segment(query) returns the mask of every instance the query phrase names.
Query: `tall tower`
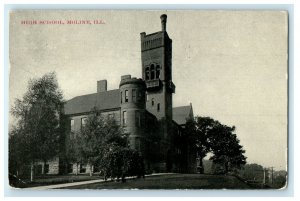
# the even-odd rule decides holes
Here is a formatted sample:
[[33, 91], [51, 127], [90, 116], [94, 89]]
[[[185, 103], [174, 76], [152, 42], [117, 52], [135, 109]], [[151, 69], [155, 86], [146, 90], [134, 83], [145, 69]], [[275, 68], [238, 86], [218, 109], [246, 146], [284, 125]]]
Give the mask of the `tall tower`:
[[145, 130], [144, 132], [145, 124], [145, 82], [141, 79], [133, 78], [129, 75], [125, 75], [121, 77], [121, 81], [119, 86], [120, 90], [121, 104], [121, 124], [126, 132], [130, 133], [129, 140], [131, 148], [135, 149], [143, 153], [144, 149], [144, 144]]
[[169, 37], [166, 31], [167, 15], [164, 14], [160, 16], [162, 29], [163, 30], [153, 33], [147, 35], [145, 32], [141, 33], [141, 46], [142, 68], [142, 77], [146, 84], [146, 109], [150, 112], [157, 117], [158, 120], [165, 120], [163, 131], [164, 139], [167, 139], [171, 131], [172, 115], [172, 94], [175, 93], [175, 86], [172, 81], [172, 41]]

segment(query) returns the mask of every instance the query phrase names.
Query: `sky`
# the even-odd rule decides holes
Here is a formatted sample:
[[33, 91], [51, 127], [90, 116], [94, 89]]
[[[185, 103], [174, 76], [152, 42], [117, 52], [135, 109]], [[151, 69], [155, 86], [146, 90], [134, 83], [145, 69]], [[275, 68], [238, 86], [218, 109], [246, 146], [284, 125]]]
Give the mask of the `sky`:
[[[282, 11], [227, 11], [215, 10], [207, 11], [200, 11], [42, 11], [22, 11], [11, 13], [9, 39], [10, 47], [10, 72], [9, 95], [11, 108], [16, 98], [21, 98], [26, 91], [29, 79], [40, 77], [46, 73], [55, 71], [59, 85], [63, 92], [65, 100], [84, 94], [95, 93], [97, 80], [108, 79], [108, 90], [118, 88], [121, 75], [130, 74], [135, 77], [141, 77], [141, 57], [140, 32], [153, 33], [161, 30], [160, 15], [164, 13], [168, 15], [167, 24], [167, 31], [169, 36], [173, 41], [173, 58], [172, 63], [173, 81], [176, 86], [176, 92], [173, 98], [173, 107], [193, 104], [194, 115], [209, 116], [229, 126], [235, 126], [237, 135], [246, 152], [247, 162], [260, 164], [266, 167], [273, 167], [277, 170], [286, 169], [287, 159], [287, 65], [288, 53], [287, 49], [288, 29], [287, 13]], [[67, 20], [90, 20], [92, 24], [66, 24]], [[64, 24], [39, 24], [40, 20], [44, 21], [61, 20]], [[22, 24], [23, 21], [31, 22], [36, 20], [38, 24]], [[102, 21], [104, 24], [93, 24], [94, 20]], [[15, 121], [11, 117], [11, 124]]]

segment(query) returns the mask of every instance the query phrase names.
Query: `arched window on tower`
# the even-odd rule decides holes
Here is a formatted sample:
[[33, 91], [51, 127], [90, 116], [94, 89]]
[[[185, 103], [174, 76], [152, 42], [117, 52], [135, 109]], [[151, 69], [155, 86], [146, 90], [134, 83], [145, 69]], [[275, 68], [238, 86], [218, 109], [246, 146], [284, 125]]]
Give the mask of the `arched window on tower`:
[[153, 63], [150, 68], [151, 74], [151, 80], [155, 79], [155, 71]]
[[128, 90], [125, 90], [125, 102], [128, 102], [128, 96], [129, 98], [128, 91]]
[[158, 64], [156, 67], [156, 79], [159, 79], [160, 77], [160, 66]]
[[149, 67], [146, 67], [145, 72], [145, 79], [148, 80], [150, 79], [150, 71]]

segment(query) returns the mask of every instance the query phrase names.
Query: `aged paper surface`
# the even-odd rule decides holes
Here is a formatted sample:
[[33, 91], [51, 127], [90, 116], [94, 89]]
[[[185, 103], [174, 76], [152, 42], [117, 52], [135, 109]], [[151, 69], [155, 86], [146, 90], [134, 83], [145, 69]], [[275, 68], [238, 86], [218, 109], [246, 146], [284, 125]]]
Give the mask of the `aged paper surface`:
[[[14, 98], [21, 98], [26, 91], [27, 84], [30, 78], [37, 78], [49, 72], [56, 72], [58, 83], [63, 92], [65, 100], [69, 100], [75, 97], [96, 92], [96, 81], [106, 79], [108, 82], [108, 90], [118, 89], [120, 81], [122, 75], [130, 74], [134, 77], [142, 78], [141, 41], [140, 33], [144, 32], [148, 34], [161, 31], [161, 21], [160, 16], [164, 13], [168, 16], [166, 30], [172, 41], [172, 80], [176, 87], [176, 92], [173, 96], [173, 107], [192, 104], [194, 116], [209, 116], [229, 126], [235, 126], [237, 136], [245, 150], [248, 164], [255, 163], [276, 171], [283, 170], [287, 171], [287, 106], [288, 98], [287, 94], [288, 50], [288, 14], [284, 11], [157, 11], [124, 11], [70, 10], [66, 11], [58, 10], [47, 11], [35, 10], [17, 10], [10, 13], [9, 49], [10, 61], [10, 80], [9, 84], [10, 108], [14, 105]], [[16, 123], [15, 119], [11, 115], [10, 122], [10, 128]]]

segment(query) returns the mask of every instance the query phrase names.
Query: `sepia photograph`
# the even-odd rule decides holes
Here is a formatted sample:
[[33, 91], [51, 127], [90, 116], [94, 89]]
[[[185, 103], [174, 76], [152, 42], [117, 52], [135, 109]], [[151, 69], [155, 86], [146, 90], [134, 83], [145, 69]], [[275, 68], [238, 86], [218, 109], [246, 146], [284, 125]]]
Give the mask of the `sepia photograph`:
[[289, 12], [284, 10], [10, 10], [9, 15], [9, 107], [8, 146], [8, 174], [10, 188], [19, 190], [76, 189], [169, 189], [203, 189], [282, 190], [288, 187], [288, 39]]

